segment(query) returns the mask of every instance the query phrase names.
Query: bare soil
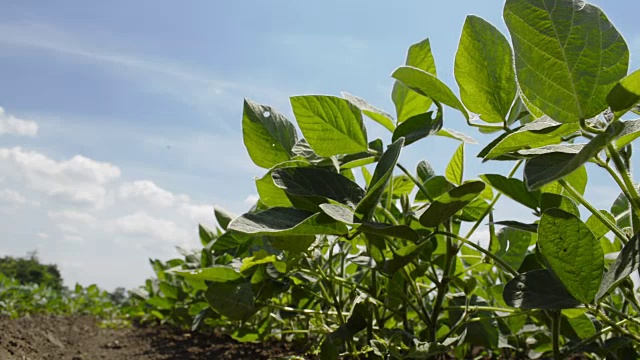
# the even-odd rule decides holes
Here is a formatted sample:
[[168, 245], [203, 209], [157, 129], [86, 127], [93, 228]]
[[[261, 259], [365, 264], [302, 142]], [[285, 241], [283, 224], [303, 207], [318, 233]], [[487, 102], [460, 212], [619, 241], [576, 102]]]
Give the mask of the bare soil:
[[97, 360], [101, 359], [116, 360], [135, 359], [147, 360], [184, 359], [188, 360], [203, 359], [285, 359], [298, 355], [300, 359], [305, 357], [300, 349], [296, 349], [289, 343], [281, 342], [259, 343], [239, 343], [227, 336], [212, 334], [194, 333], [165, 326], [134, 326], [122, 329], [108, 329], [99, 327], [95, 319], [86, 316], [66, 317], [36, 316], [12, 320], [0, 317], [0, 360]]

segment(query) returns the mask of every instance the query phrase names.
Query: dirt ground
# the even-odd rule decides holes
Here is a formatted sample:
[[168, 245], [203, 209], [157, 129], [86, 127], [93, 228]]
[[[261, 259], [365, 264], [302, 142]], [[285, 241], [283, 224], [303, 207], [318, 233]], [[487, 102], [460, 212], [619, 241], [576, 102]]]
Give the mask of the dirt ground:
[[112, 360], [139, 359], [144, 360], [177, 359], [252, 359], [300, 359], [307, 358], [289, 344], [276, 342], [259, 344], [239, 343], [226, 336], [191, 333], [162, 326], [147, 327], [143, 326], [135, 326], [123, 329], [108, 329], [100, 328], [92, 317], [49, 317], [37, 316], [12, 320], [0, 317], [0, 360], [93, 360], [105, 359]]

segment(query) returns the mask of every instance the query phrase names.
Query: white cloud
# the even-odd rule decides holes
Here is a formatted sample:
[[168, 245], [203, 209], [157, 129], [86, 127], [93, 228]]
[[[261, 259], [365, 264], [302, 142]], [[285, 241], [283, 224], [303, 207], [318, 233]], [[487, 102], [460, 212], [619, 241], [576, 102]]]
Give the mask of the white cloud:
[[121, 199], [130, 200], [141, 200], [153, 205], [164, 207], [169, 207], [173, 205], [176, 198], [174, 194], [161, 188], [151, 181], [147, 180], [138, 181], [123, 183], [119, 189], [118, 194]]
[[38, 125], [36, 122], [17, 118], [5, 112], [4, 108], [0, 107], [0, 136], [5, 134], [9, 135], [22, 136], [35, 137], [38, 132]]
[[180, 205], [178, 209], [179, 213], [191, 219], [200, 224], [208, 225], [213, 223], [214, 215], [214, 207], [211, 205], [197, 205], [185, 203]]
[[153, 217], [143, 211], [138, 212], [118, 218], [112, 221], [107, 227], [109, 231], [125, 235], [142, 236], [154, 239], [158, 239], [175, 244], [187, 241], [189, 237], [189, 232], [182, 228], [172, 221]]
[[13, 148], [0, 148], [0, 169], [4, 172], [25, 181], [33, 189], [50, 196], [58, 196], [73, 202], [92, 205], [97, 208], [104, 206], [107, 195], [106, 184], [120, 177], [120, 168], [105, 162], [100, 162], [78, 155], [63, 161], [56, 161], [36, 151], [26, 151], [19, 147]]
[[251, 194], [247, 196], [244, 201], [244, 204], [253, 206], [259, 199], [259, 195], [255, 194]]
[[36, 235], [40, 238], [44, 240], [49, 238], [49, 235], [48, 234], [43, 232], [40, 232]]
[[87, 212], [68, 209], [64, 210], [56, 211], [48, 211], [47, 215], [51, 219], [57, 221], [69, 222], [90, 225], [95, 224], [96, 220], [94, 216]]
[[16, 191], [11, 189], [3, 189], [1, 190], [0, 191], [0, 202], [8, 203], [10, 205], [23, 205], [27, 203], [28, 202], [26, 198]]

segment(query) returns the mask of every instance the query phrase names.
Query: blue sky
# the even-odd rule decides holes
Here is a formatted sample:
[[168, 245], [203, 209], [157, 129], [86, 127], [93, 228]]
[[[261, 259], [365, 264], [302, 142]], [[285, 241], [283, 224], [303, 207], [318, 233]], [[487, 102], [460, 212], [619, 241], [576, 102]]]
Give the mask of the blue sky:
[[[1, 254], [20, 255], [37, 248], [43, 260], [58, 263], [68, 284], [95, 282], [108, 288], [139, 285], [150, 272], [147, 257], [167, 258], [175, 254], [174, 246], [197, 246], [196, 223], [213, 224], [212, 205], [221, 206], [238, 214], [247, 209], [255, 191], [252, 178], [264, 172], [252, 164], [242, 145], [240, 124], [243, 97], [274, 106], [293, 120], [287, 97], [299, 94], [338, 94], [345, 90], [393, 113], [390, 97], [392, 70], [403, 63], [408, 46], [429, 36], [440, 77], [454, 89], [453, 60], [465, 15], [477, 14], [506, 32], [501, 16], [502, 1], [391, 2], [375, 1], [325, 1], [314, 3], [286, 0], [279, 1], [194, 1], [190, 3], [139, 1], [82, 2], [78, 1], [48, 2], [24, 1], [4, 4], [0, 17], [0, 100], [2, 122], [14, 124], [13, 130], [0, 132], [0, 208]], [[599, 2], [627, 41], [632, 53], [632, 70], [640, 66], [634, 55], [640, 53], [639, 2]], [[442, 172], [457, 143], [444, 139], [427, 140], [408, 148], [401, 160], [411, 167], [424, 158]], [[604, 207], [615, 193], [594, 168], [590, 169], [594, 201]], [[477, 144], [466, 151], [470, 162], [467, 178], [481, 172], [505, 171], [501, 164], [487, 164], [482, 170], [472, 157], [482, 148]], [[445, 126], [471, 134], [483, 144], [491, 138], [466, 129], [462, 118], [452, 111], [446, 113]], [[502, 214], [527, 218], [527, 211], [506, 202]], [[391, 137], [374, 124], [370, 124], [370, 137]]]

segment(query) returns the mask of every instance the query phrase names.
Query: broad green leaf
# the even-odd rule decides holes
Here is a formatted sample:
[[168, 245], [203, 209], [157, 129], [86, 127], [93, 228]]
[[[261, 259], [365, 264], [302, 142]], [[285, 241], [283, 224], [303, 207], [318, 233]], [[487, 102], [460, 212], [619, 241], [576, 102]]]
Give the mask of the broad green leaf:
[[215, 207], [214, 210], [215, 217], [218, 223], [222, 229], [226, 230], [230, 221], [236, 216], [221, 208], [219, 208]]
[[579, 124], [560, 124], [548, 118], [544, 117], [526, 125], [511, 133], [502, 135], [497, 142], [489, 144], [479, 155], [485, 159], [492, 159], [502, 155], [524, 149], [537, 148], [548, 145], [561, 143], [563, 136], [576, 132], [580, 129]]
[[365, 191], [359, 185], [340, 174], [331, 171], [318, 168], [299, 168], [287, 168], [277, 169], [272, 172], [272, 177], [275, 185], [282, 189], [290, 196], [290, 200], [294, 203], [294, 199], [303, 199], [315, 205], [327, 202], [327, 198], [347, 205], [354, 206], [364, 197]]
[[510, 280], [504, 287], [503, 296], [504, 300], [508, 306], [524, 309], [545, 309], [547, 310], [572, 308], [580, 305], [580, 302], [572, 297], [562, 283], [559, 282], [550, 271], [546, 269], [530, 271], [519, 275]]
[[576, 334], [580, 339], [585, 339], [590, 337], [596, 334], [596, 329], [593, 323], [590, 319], [586, 314], [582, 314], [576, 317], [568, 317], [567, 320]]
[[294, 253], [301, 253], [309, 249], [310, 246], [312, 245], [316, 238], [314, 235], [292, 235], [290, 236], [265, 236], [264, 239], [268, 240], [271, 245], [275, 248], [284, 251], [288, 251]]
[[439, 132], [442, 127], [442, 114], [439, 110], [437, 114], [434, 118], [432, 113], [434, 112], [430, 111], [422, 114], [415, 115], [398, 125], [398, 126], [393, 133], [392, 141], [396, 141], [399, 137], [405, 137], [405, 146], [435, 133]]
[[202, 225], [199, 225], [199, 234], [202, 246], [207, 246], [210, 242], [216, 239], [216, 234]]
[[163, 294], [168, 298], [176, 300], [178, 299], [179, 289], [178, 287], [169, 283], [165, 281], [161, 281], [159, 284], [159, 287]]
[[476, 140], [470, 136], [460, 132], [451, 129], [443, 128], [436, 133], [437, 136], [447, 137], [453, 139], [461, 141], [468, 144], [477, 144]]
[[262, 250], [253, 254], [253, 256], [242, 258], [242, 264], [239, 270], [243, 273], [248, 270], [256, 266], [263, 264], [273, 263], [278, 260], [275, 254], [268, 254], [266, 251]]
[[425, 251], [433, 251], [437, 245], [434, 237], [432, 241], [425, 241], [417, 245], [415, 244], [411, 244], [394, 251], [393, 258], [385, 261], [380, 271], [390, 276], [391, 276], [414, 260], [419, 255]]
[[509, 227], [504, 227], [497, 233], [497, 237], [500, 244], [500, 250], [495, 254], [512, 267], [517, 270], [522, 264], [526, 255], [529, 246], [531, 245], [533, 234], [530, 232]]
[[523, 120], [528, 117], [528, 118], [532, 118], [532, 116], [529, 112], [525, 105], [520, 96], [516, 96], [515, 100], [510, 109], [507, 118], [507, 125], [511, 126], [514, 123], [519, 120]]
[[362, 112], [370, 118], [386, 128], [390, 131], [394, 133], [395, 127], [391, 115], [371, 105], [363, 99], [345, 92], [342, 92], [342, 96], [356, 106], [361, 109]]
[[435, 170], [432, 168], [431, 164], [424, 160], [423, 160], [418, 163], [416, 170], [416, 173], [421, 182], [424, 183], [428, 180], [435, 176], [436, 176]]
[[596, 302], [599, 302], [623, 280], [632, 273], [638, 269], [640, 262], [640, 233], [636, 233], [624, 246], [616, 259], [605, 274], [596, 296]]
[[256, 235], [287, 236], [292, 235], [344, 235], [347, 231], [345, 225], [335, 221], [323, 213], [316, 213], [290, 208], [283, 208], [278, 207], [255, 213], [247, 213], [233, 220], [229, 226], [229, 230], [233, 230], [242, 233]]
[[485, 188], [485, 184], [480, 181], [472, 181], [464, 184], [449, 191], [436, 199], [420, 217], [420, 223], [427, 227], [436, 227], [441, 224], [460, 210], [476, 198]]
[[620, 149], [632, 142], [640, 136], [640, 120], [634, 120], [628, 121], [623, 122], [624, 126], [623, 130], [621, 132], [618, 137], [615, 141], [615, 145], [617, 149]]
[[499, 123], [505, 121], [516, 94], [516, 88], [515, 75], [513, 67], [513, 57], [510, 45], [502, 33], [492, 25], [480, 17], [470, 15], [466, 18], [455, 59], [455, 77], [460, 89], [460, 97], [465, 106], [471, 111], [480, 115], [481, 120], [491, 123]]
[[212, 267], [190, 270], [173, 270], [169, 272], [185, 278], [199, 280], [203, 280], [221, 283], [228, 282], [234, 282], [243, 278], [242, 275], [232, 268], [220, 265], [213, 265]]
[[343, 341], [352, 339], [357, 333], [365, 329], [368, 322], [370, 311], [367, 307], [367, 304], [363, 302], [358, 302], [353, 306], [352, 311], [346, 323], [345, 323], [339, 327], [329, 335], [332, 341], [339, 340]]
[[640, 70], [637, 70], [622, 79], [613, 87], [608, 95], [607, 94], [606, 100], [610, 107], [617, 117], [622, 116], [640, 102]]
[[629, 51], [623, 38], [601, 10], [593, 5], [578, 0], [507, 0], [504, 9], [504, 19], [510, 33], [515, 53], [515, 66], [521, 91], [531, 103], [553, 119], [563, 123], [574, 122], [595, 117], [607, 108], [606, 96], [616, 83], [626, 75], [629, 61]]
[[538, 228], [537, 224], [528, 224], [517, 221], [509, 220], [505, 220], [507, 221], [503, 221], [493, 222], [489, 224], [500, 225], [529, 232], [536, 233], [537, 233], [537, 228]]
[[399, 238], [414, 242], [418, 241], [420, 237], [417, 232], [407, 225], [395, 225], [366, 221], [364, 222], [356, 216], [352, 209], [342, 205], [332, 204], [321, 204], [320, 207], [323, 212], [335, 220], [354, 227], [365, 233], [384, 236]]
[[539, 191], [528, 191], [525, 185], [521, 180], [514, 178], [508, 178], [502, 175], [496, 174], [484, 174], [479, 177], [492, 187], [501, 193], [523, 205], [537, 211], [539, 205], [540, 193]]
[[400, 138], [391, 144], [381, 157], [376, 167], [364, 197], [357, 206], [356, 210], [356, 214], [361, 217], [364, 221], [370, 220], [380, 199], [386, 188], [391, 178], [404, 143], [404, 138]]
[[550, 268], [574, 298], [585, 304], [593, 301], [600, 285], [604, 268], [604, 255], [599, 243], [586, 225], [577, 216], [559, 209], [549, 209], [543, 213], [538, 229], [538, 239], [537, 243]]
[[246, 320], [255, 313], [258, 309], [254, 307], [253, 292], [250, 283], [211, 283], [205, 293], [205, 298], [211, 308], [220, 314], [225, 316], [232, 320]]
[[454, 188], [456, 186], [450, 182], [443, 176], [435, 176], [424, 182], [424, 186], [427, 191], [428, 198], [422, 191], [418, 191], [415, 198], [416, 201], [427, 201], [430, 199], [435, 199]]
[[481, 220], [482, 216], [486, 214], [489, 208], [489, 203], [485, 200], [479, 197], [473, 200], [462, 209], [462, 213], [458, 216], [461, 221], [476, 221]]
[[556, 208], [565, 211], [574, 215], [580, 218], [580, 213], [578, 207], [573, 200], [568, 197], [561, 195], [553, 193], [542, 193], [540, 197], [540, 212], [542, 213], [549, 209]]
[[[394, 176], [392, 183], [393, 193], [392, 192], [393, 198], [398, 198], [404, 195], [408, 194], [412, 192], [415, 186], [414, 182], [406, 175], [403, 174], [401, 175]], [[383, 198], [387, 196], [388, 191], [384, 191]]]
[[[399, 82], [395, 82], [392, 93], [392, 99], [396, 108], [398, 124], [416, 115], [426, 112], [432, 104], [432, 100], [411, 90]], [[409, 48], [406, 60], [405, 65], [416, 67], [436, 76], [436, 65], [432, 53], [429, 38], [418, 43], [414, 44]]]
[[347, 100], [333, 96], [310, 95], [306, 96], [295, 96], [290, 98], [294, 115], [305, 138], [314, 151], [319, 155], [325, 157], [363, 152], [368, 150], [367, 137], [360, 109]]
[[[599, 239], [606, 235], [610, 230], [607, 226], [598, 219], [595, 215], [592, 215], [587, 219], [586, 224], [597, 239]], [[605, 210], [600, 210], [600, 212], [605, 218], [609, 219], [610, 222], [615, 224], [615, 219], [612, 214]]]
[[269, 106], [261, 105], [255, 103], [245, 98], [244, 104], [243, 119], [242, 123], [244, 144], [253, 162], [257, 165], [264, 168], [270, 168], [277, 164], [290, 159], [292, 155], [292, 149], [297, 141], [297, 136], [295, 128], [284, 116]]
[[621, 132], [623, 125], [619, 122], [613, 122], [607, 129], [605, 133], [597, 135], [576, 154], [558, 153], [553, 153], [536, 156], [526, 162], [524, 170], [524, 178], [528, 189], [533, 190], [537, 189], [544, 185], [560, 179], [576, 170], [596, 155]]
[[236, 249], [248, 242], [249, 237], [245, 235], [233, 232], [227, 231], [215, 239], [215, 241], [208, 246], [209, 250], [216, 252], [232, 249]]
[[461, 143], [450, 160], [445, 170], [445, 175], [446, 179], [453, 183], [457, 185], [461, 184], [463, 180], [464, 170], [464, 143]]
[[460, 111], [468, 121], [469, 116], [466, 110], [460, 101], [447, 85], [438, 79], [432, 74], [417, 68], [409, 66], [402, 66], [395, 70], [392, 77], [399, 81], [412, 90], [422, 95], [429, 97], [433, 100]]

